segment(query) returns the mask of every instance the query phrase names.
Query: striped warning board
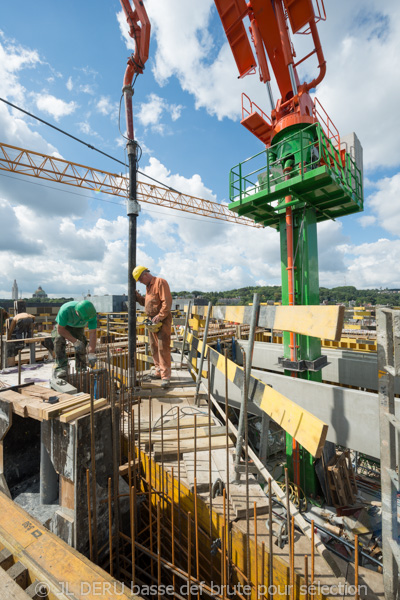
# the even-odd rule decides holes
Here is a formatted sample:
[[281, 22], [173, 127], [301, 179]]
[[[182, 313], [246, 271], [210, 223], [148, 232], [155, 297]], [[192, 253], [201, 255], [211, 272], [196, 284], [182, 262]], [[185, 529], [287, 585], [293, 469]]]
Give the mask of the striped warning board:
[[[253, 402], [263, 410], [298, 442], [316, 458], [320, 458], [328, 430], [328, 425], [294, 402], [255, 377], [251, 376], [248, 389], [249, 400]], [[224, 374], [239, 389], [243, 389], [243, 368], [216, 351], [207, 345], [206, 350], [210, 355], [210, 364]], [[187, 340], [192, 351], [201, 353], [203, 342], [191, 334], [187, 334]]]
[[[297, 306], [260, 306], [257, 325], [269, 329], [287, 331], [328, 340], [340, 340], [343, 327], [344, 315], [344, 306], [307, 306], [299, 305]], [[213, 306], [211, 316], [216, 319], [242, 324], [250, 324], [253, 308], [252, 306]], [[195, 306], [191, 308], [192, 315], [206, 316], [208, 312], [208, 306]]]

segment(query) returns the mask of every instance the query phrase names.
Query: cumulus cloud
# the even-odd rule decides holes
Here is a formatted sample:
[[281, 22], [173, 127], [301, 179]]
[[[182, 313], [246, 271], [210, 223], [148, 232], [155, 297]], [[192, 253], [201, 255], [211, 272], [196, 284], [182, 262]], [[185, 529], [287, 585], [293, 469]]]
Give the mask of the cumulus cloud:
[[112, 102], [109, 96], [101, 96], [99, 100], [96, 105], [96, 108], [99, 113], [105, 116], [109, 116], [115, 120], [118, 116], [118, 103]]
[[141, 124], [145, 127], [151, 127], [153, 131], [160, 133], [165, 132], [165, 125], [161, 122], [162, 118], [165, 113], [169, 114], [173, 122], [180, 118], [183, 107], [182, 105], [170, 104], [164, 99], [154, 93], [153, 93], [148, 96], [148, 101], [140, 105], [140, 108], [136, 116]]
[[358, 221], [363, 228], [368, 227], [374, 225], [376, 222], [376, 217], [371, 215], [366, 215], [359, 218], [358, 217]]
[[94, 137], [101, 138], [101, 136], [95, 131], [91, 128], [90, 124], [86, 121], [85, 122], [81, 122], [77, 123], [77, 124], [79, 131], [80, 131], [86, 135], [89, 135]]
[[367, 202], [368, 206], [374, 213], [376, 220], [380, 226], [393, 235], [399, 236], [400, 228], [400, 212], [399, 208], [400, 186], [400, 173], [396, 173], [394, 176], [381, 179], [376, 182], [376, 191], [371, 194]]
[[55, 118], [56, 122], [60, 120], [60, 118], [68, 115], [74, 112], [77, 108], [77, 104], [73, 101], [67, 102], [48, 93], [42, 94], [36, 94], [36, 105], [39, 110], [46, 112]]

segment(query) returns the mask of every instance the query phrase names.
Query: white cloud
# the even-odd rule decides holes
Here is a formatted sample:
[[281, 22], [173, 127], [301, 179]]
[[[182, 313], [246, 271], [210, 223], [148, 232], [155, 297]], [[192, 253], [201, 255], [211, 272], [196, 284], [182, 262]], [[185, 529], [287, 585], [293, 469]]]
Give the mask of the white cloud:
[[70, 76], [67, 81], [66, 84], [67, 89], [71, 92], [74, 86], [72, 79], [72, 77]]
[[386, 177], [376, 182], [376, 187], [377, 191], [371, 194], [367, 201], [368, 205], [376, 216], [379, 225], [385, 229], [390, 233], [399, 237], [400, 231], [400, 206], [399, 202], [400, 194], [400, 172], [391, 177]]
[[[172, 76], [177, 78], [183, 90], [188, 92], [194, 96], [196, 108], [206, 108], [209, 114], [214, 115], [221, 119], [225, 116], [235, 119], [239, 117], [240, 97], [244, 82], [237, 80], [237, 69], [227, 41], [217, 46], [208, 28], [215, 8], [213, 0], [191, 3], [181, 0], [170, 0], [167, 5], [163, 0], [149, 0], [145, 6], [152, 25], [152, 36], [156, 43], [152, 69], [157, 82], [163, 87]], [[128, 33], [128, 27], [121, 11], [117, 16], [122, 34], [128, 48], [133, 49], [134, 45]]]
[[18, 76], [20, 71], [27, 68], [34, 68], [41, 64], [41, 60], [37, 51], [25, 48], [8, 39], [3, 35], [4, 42], [0, 44], [0, 88], [1, 96], [19, 102], [23, 100], [24, 96], [24, 88], [18, 80]]
[[77, 123], [79, 130], [86, 135], [89, 135], [94, 137], [101, 138], [101, 137], [97, 132], [93, 130], [88, 122], [80, 122], [78, 123]]
[[139, 111], [136, 115], [141, 124], [145, 127], [151, 126], [152, 130], [162, 134], [165, 129], [165, 125], [161, 121], [164, 114], [169, 113], [173, 122], [180, 118], [183, 107], [182, 105], [170, 104], [164, 99], [154, 93], [153, 93], [148, 96], [148, 101], [140, 105]]
[[36, 94], [36, 105], [38, 109], [48, 113], [49, 114], [54, 117], [57, 122], [61, 117], [66, 116], [73, 113], [77, 108], [77, 104], [73, 101], [67, 102], [48, 93], [42, 94]]
[[95, 92], [94, 87], [93, 85], [87, 84], [83, 84], [79, 86], [79, 91], [90, 95], [94, 95]]
[[105, 116], [110, 116], [114, 120], [118, 119], [119, 110], [119, 106], [117, 102], [112, 102], [109, 96], [101, 96], [99, 101], [97, 102], [96, 107], [97, 111], [101, 114]]
[[376, 224], [376, 217], [371, 215], [364, 215], [357, 219], [361, 226], [365, 228], [373, 225]]

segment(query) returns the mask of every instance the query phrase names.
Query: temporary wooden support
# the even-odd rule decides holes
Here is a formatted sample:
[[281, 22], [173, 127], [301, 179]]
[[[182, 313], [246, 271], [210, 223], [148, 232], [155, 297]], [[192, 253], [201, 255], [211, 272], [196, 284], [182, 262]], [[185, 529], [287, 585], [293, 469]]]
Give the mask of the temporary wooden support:
[[[84, 405], [64, 413], [60, 415], [59, 420], [63, 423], [69, 423], [77, 418], [89, 413], [91, 409], [91, 406], [89, 402], [86, 402]], [[102, 408], [109, 403], [107, 399], [100, 399], [93, 402], [94, 411]]]
[[[90, 600], [94, 600], [100, 596], [95, 592], [101, 589], [101, 598], [105, 600], [113, 600], [116, 596], [121, 600], [132, 600], [134, 596], [125, 592], [123, 585], [76, 550], [69, 546], [35, 519], [29, 515], [19, 506], [0, 492], [0, 513], [2, 517], [0, 525], [0, 543], [12, 553], [16, 561], [20, 560], [28, 571], [31, 581], [37, 580], [42, 583], [47, 590], [50, 598], [64, 599], [68, 597], [83, 598], [82, 582], [86, 582], [84, 597]], [[2, 588], [2, 600], [8, 599]], [[20, 600], [20, 596], [16, 595], [8, 598]]]

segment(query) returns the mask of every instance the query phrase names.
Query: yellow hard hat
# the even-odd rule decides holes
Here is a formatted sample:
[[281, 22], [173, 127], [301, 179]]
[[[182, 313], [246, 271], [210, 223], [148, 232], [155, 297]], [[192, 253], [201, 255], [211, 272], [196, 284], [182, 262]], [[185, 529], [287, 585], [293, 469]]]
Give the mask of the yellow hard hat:
[[148, 270], [147, 267], [143, 266], [136, 266], [134, 270], [132, 272], [133, 278], [137, 281], [143, 272]]

